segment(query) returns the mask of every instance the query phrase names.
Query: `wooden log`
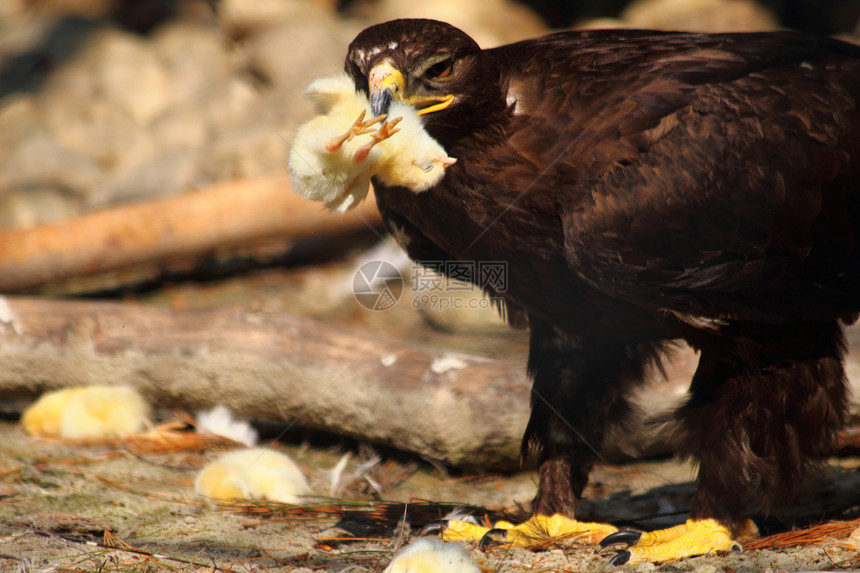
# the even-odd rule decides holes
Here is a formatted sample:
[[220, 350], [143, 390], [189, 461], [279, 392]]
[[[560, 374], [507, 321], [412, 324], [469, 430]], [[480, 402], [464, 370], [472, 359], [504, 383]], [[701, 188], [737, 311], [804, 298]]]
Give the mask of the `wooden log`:
[[293, 192], [287, 177], [237, 181], [174, 197], [110, 208], [65, 221], [23, 229], [0, 230], [0, 292], [15, 293], [64, 279], [182, 257], [208, 254], [222, 247], [246, 244], [276, 237], [292, 240], [376, 223], [380, 219], [372, 194], [354, 211], [344, 215], [328, 213], [320, 204], [305, 200]]
[[529, 385], [522, 364], [516, 367], [481, 357], [435, 351], [385, 338], [383, 334], [353, 331], [280, 312], [255, 311], [240, 307], [184, 310], [108, 302], [42, 300], [37, 298], [0, 297], [0, 400], [33, 397], [46, 390], [81, 384], [125, 384], [137, 387], [153, 405], [197, 410], [224, 403], [239, 415], [260, 419], [281, 420], [398, 448], [449, 465], [470, 467], [515, 468], [519, 442], [528, 414]]
[[[240, 307], [183, 310], [109, 302], [43, 300], [36, 298], [0, 297], [0, 401], [34, 397], [46, 390], [82, 384], [125, 384], [137, 387], [154, 405], [198, 410], [224, 403], [239, 415], [265, 420], [280, 420], [401, 449], [449, 465], [477, 469], [517, 469], [520, 438], [529, 414], [530, 387], [523, 365], [471, 355], [441, 352], [386, 338], [384, 334], [350, 330], [280, 312], [258, 311]], [[634, 399], [646, 415], [655, 415], [682, 401], [698, 357], [687, 347], [667, 367], [668, 379], [647, 383]], [[854, 392], [851, 406], [852, 424], [860, 421], [860, 329], [848, 329], [850, 352], [846, 367]], [[651, 452], [667, 451], [653, 430], [643, 439]], [[606, 451], [606, 460], [617, 460], [618, 452]]]

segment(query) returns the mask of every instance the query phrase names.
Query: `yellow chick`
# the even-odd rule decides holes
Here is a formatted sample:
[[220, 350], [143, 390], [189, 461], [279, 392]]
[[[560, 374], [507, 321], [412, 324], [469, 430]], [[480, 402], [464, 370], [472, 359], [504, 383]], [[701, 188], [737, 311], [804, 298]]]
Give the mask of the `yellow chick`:
[[31, 435], [57, 437], [72, 439], [91, 439], [123, 437], [143, 430], [147, 423], [149, 414], [149, 406], [143, 398], [135, 389], [125, 386], [84, 386], [67, 388], [45, 393], [22, 414], [21, 422], [26, 432]]
[[306, 95], [315, 102], [319, 115], [299, 127], [293, 142], [288, 162], [294, 187], [303, 197], [324, 202], [329, 209], [343, 212], [356, 206], [368, 193], [371, 176], [377, 176], [385, 185], [406, 187], [414, 192], [421, 192], [433, 186], [443, 177], [445, 169], [456, 162], [424, 129], [417, 111], [413, 107], [394, 102], [390, 105], [388, 116], [371, 117], [370, 105], [366, 97], [356, 92], [352, 81], [345, 73], [315, 80], [306, 91]]
[[308, 495], [310, 491], [306, 478], [298, 466], [285, 454], [265, 448], [249, 448], [230, 452], [207, 465], [199, 472], [195, 480], [195, 490], [198, 494], [215, 499], [263, 499], [286, 503], [298, 503], [299, 496]]
[[383, 573], [480, 573], [479, 567], [463, 546], [457, 543], [447, 543], [435, 538], [421, 538], [400, 549]]

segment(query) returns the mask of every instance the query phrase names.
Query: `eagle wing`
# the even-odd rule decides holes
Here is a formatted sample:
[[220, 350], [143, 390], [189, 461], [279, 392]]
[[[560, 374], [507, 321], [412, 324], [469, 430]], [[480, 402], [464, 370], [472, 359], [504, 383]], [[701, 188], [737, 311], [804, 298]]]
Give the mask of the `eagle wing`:
[[[793, 34], [763, 36], [760, 43], [733, 44], [732, 36], [670, 36], [663, 43], [687, 42], [688, 49], [661, 52], [661, 35], [632, 32], [616, 50], [602, 38], [598, 49], [554, 43], [545, 61], [524, 57], [521, 73], [512, 75], [510, 93], [515, 96], [519, 122], [560, 115], [568, 129], [544, 155], [557, 172], [573, 174], [569, 181], [559, 183], [566, 258], [572, 272], [602, 292], [649, 307], [713, 317], [739, 315], [764, 320], [832, 318], [837, 309], [860, 308], [860, 261], [854, 229], [860, 228], [860, 198], [850, 192], [860, 180], [860, 70], [855, 49], [847, 44], [803, 41]], [[526, 90], [519, 84], [529, 81], [528, 65], [552, 66], [554, 51], [576, 49], [577, 57], [556, 58], [569, 68], [537, 74], [548, 85]], [[525, 150], [539, 147], [531, 140], [518, 146]], [[553, 78], [572, 78], [553, 87]], [[852, 58], [841, 57], [841, 51], [855, 52]], [[578, 85], [588, 86], [589, 94], [583, 94]], [[785, 85], [805, 88], [786, 91]], [[603, 79], [588, 77], [598, 71]], [[531, 99], [520, 94], [541, 94]]]

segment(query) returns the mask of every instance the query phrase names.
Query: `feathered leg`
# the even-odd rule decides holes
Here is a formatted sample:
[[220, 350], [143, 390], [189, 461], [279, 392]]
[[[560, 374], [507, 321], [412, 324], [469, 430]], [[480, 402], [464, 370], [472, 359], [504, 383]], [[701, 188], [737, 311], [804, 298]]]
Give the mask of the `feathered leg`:
[[689, 402], [676, 414], [682, 429], [682, 452], [694, 456], [700, 463], [698, 486], [691, 510], [692, 517], [712, 517], [728, 525], [735, 525], [752, 501], [758, 501], [766, 512], [780, 503], [790, 502], [812, 465], [831, 450], [838, 430], [844, 422], [848, 405], [847, 384], [843, 368], [844, 339], [838, 324], [804, 324], [777, 328], [742, 328], [739, 336], [730, 339], [722, 356], [703, 354], [692, 386]]
[[[575, 521], [575, 509], [601, 448], [606, 441], [619, 437], [632, 418], [633, 408], [626, 399], [630, 387], [643, 379], [645, 366], [657, 356], [656, 348], [649, 345], [636, 346], [615, 345], [573, 337], [532, 317], [530, 321], [531, 333], [528, 366], [533, 382], [531, 415], [523, 440], [521, 456], [525, 458], [532, 450], [539, 453], [539, 486], [533, 505], [533, 518], [517, 526], [506, 523], [496, 524], [497, 532], [506, 541], [525, 546], [541, 545], [554, 538], [570, 538], [594, 544], [617, 528], [609, 525]], [[470, 528], [465, 536], [471, 538], [475, 536], [475, 531]]]
[[573, 519], [577, 503], [588, 481], [589, 474], [605, 440], [617, 438], [631, 420], [633, 409], [627, 399], [630, 386], [642, 381], [646, 363], [656, 355], [649, 348], [644, 351], [634, 346], [615, 346], [606, 343], [588, 342], [568, 335], [551, 326], [532, 320], [528, 368], [533, 380], [530, 419], [523, 438], [521, 453], [523, 460], [533, 450], [538, 452], [540, 480], [537, 494], [533, 503], [533, 513], [543, 515], [562, 514]]
[[[666, 532], [645, 533], [637, 545], [616, 561], [659, 561], [734, 547], [732, 537], [753, 506], [768, 511], [776, 505], [790, 503], [812, 464], [831, 450], [837, 431], [844, 421], [847, 409], [847, 386], [842, 363], [845, 348], [841, 329], [837, 323], [773, 326], [734, 324], [721, 330], [720, 337], [705, 344], [691, 387], [688, 402], [676, 413], [679, 454], [692, 456], [699, 464], [697, 490], [692, 501], [690, 521], [676, 530], [679, 537], [652, 544], [655, 536], [666, 537]], [[701, 532], [691, 533], [685, 530], [701, 525]]]

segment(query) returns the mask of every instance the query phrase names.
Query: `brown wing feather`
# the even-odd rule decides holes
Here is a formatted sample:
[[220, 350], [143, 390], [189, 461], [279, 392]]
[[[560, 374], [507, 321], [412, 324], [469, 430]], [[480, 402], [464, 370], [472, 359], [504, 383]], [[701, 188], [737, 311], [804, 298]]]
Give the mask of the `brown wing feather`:
[[[629, 165], [608, 171], [591, 189], [587, 203], [575, 205], [565, 220], [567, 257], [572, 269], [594, 286], [651, 305], [707, 315], [743, 315], [769, 320], [833, 318], [835, 312], [860, 309], [860, 260], [855, 232], [860, 226], [860, 199], [856, 191], [860, 176], [860, 116], [857, 109], [860, 85], [836, 79], [833, 70], [824, 64], [805, 64], [759, 72], [725, 83], [697, 87], [695, 102], [672, 116], [672, 126]], [[844, 62], [853, 68], [854, 77], [860, 77], [860, 63]], [[851, 78], [850, 70], [840, 69], [841, 77]], [[773, 86], [793, 85], [791, 92]]]
[[[541, 167], [544, 174], [519, 201], [533, 194], [562, 205], [567, 263], [578, 276], [602, 292], [648, 306], [711, 315], [741, 315], [770, 321], [832, 317], [841, 310], [860, 308], [860, 262], [854, 229], [860, 228], [860, 200], [849, 191], [860, 185], [860, 48], [841, 43], [806, 39], [792, 34], [700, 36], [633, 31], [556, 35], [540, 41], [500, 49], [495, 55], [511, 69], [509, 94], [516, 100], [508, 143], [529, 163]], [[496, 182], [508, 183], [513, 166], [498, 164]]]

